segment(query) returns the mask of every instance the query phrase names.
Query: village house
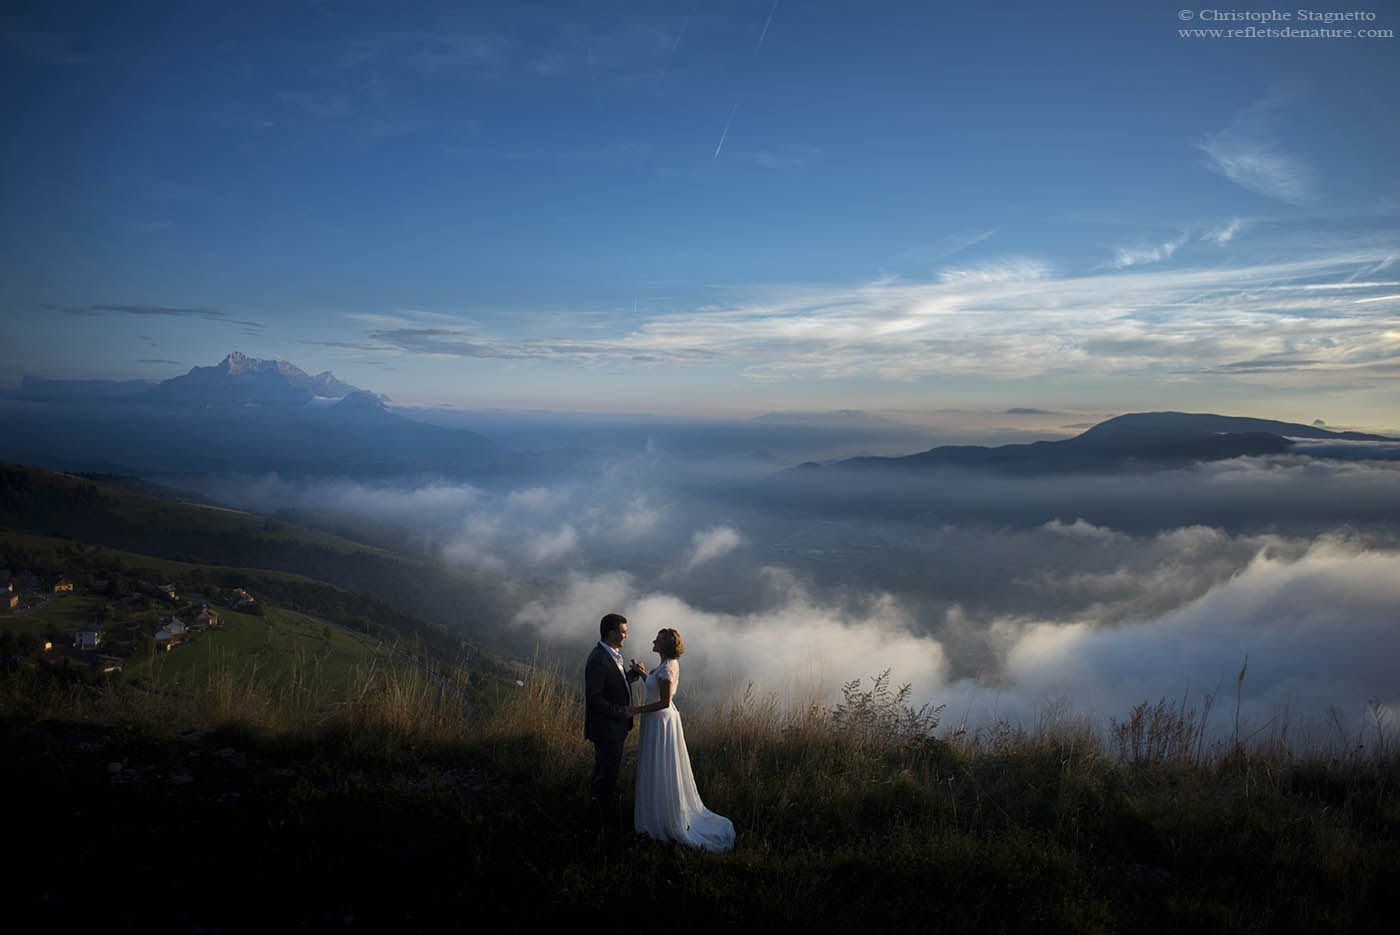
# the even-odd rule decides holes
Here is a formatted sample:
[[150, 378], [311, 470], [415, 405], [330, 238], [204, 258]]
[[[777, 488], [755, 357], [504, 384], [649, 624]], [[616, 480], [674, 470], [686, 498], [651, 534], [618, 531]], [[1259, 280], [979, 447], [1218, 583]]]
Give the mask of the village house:
[[187, 632], [184, 622], [172, 617], [163, 618], [161, 627], [156, 631], [154, 638], [157, 649], [168, 651], [185, 639]]
[[90, 626], [76, 632], [74, 644], [75, 648], [82, 650], [94, 650], [100, 645], [102, 640], [100, 629], [94, 626]]
[[255, 599], [247, 591], [242, 588], [234, 588], [231, 593], [232, 597], [230, 602], [234, 609], [239, 610], [251, 606], [255, 603]]
[[159, 594], [171, 602], [175, 602], [179, 599], [175, 587], [171, 584], [163, 584], [156, 587]]
[[45, 591], [56, 593], [73, 591], [73, 584], [71, 580], [64, 576], [60, 575], [54, 575], [46, 579], [43, 586]]
[[206, 603], [196, 615], [193, 622], [194, 628], [202, 630], [212, 627], [218, 627], [220, 623], [217, 613], [210, 608]]

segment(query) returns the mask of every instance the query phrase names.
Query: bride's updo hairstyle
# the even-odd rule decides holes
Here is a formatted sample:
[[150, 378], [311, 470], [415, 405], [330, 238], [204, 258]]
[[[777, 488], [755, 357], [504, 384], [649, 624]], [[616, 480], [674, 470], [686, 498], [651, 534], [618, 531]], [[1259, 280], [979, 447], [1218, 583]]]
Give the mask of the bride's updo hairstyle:
[[684, 643], [682, 637], [676, 629], [670, 628], [664, 628], [659, 632], [663, 638], [663, 645], [666, 650], [666, 654], [667, 658], [678, 658], [684, 653]]

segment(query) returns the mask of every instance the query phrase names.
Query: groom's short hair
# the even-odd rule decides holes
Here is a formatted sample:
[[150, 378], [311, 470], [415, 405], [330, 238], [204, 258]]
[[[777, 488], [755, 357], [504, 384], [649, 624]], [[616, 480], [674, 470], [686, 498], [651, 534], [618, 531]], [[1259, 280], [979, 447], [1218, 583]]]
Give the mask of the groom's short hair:
[[606, 639], [609, 633], [628, 622], [624, 615], [614, 613], [609, 613], [602, 617], [600, 624], [600, 639]]

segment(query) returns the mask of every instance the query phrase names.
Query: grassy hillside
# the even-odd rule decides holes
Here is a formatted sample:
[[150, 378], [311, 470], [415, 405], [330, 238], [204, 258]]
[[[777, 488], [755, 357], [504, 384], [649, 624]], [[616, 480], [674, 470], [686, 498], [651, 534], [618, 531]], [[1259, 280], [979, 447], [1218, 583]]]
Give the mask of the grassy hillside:
[[[26, 594], [21, 611], [0, 614], [0, 639], [7, 647], [1, 655], [20, 650], [5, 666], [30, 670], [39, 687], [20, 692], [18, 697], [41, 696], [70, 681], [107, 693], [135, 685], [167, 709], [215, 684], [238, 685], [240, 697], [278, 715], [280, 721], [320, 717], [376, 684], [375, 680], [401, 670], [417, 673], [441, 688], [443, 671], [461, 681], [450, 689], [464, 709], [476, 709], [490, 686], [515, 674], [516, 665], [499, 655], [483, 652], [374, 599], [301, 576], [262, 569], [242, 569], [188, 563], [88, 545], [66, 537], [43, 536], [0, 530], [0, 564], [70, 576], [76, 588], [69, 594]], [[173, 614], [190, 624], [199, 606], [207, 605], [219, 615], [220, 626], [188, 635], [184, 642], [166, 652], [151, 639], [161, 620]], [[76, 631], [96, 625], [103, 633], [103, 643], [96, 652], [73, 648]], [[256, 607], [239, 612], [229, 606], [233, 588], [245, 588], [258, 596]], [[153, 592], [152, 582], [173, 584], [181, 596], [173, 602]], [[126, 593], [124, 599], [94, 589], [102, 580]], [[46, 654], [40, 651], [46, 638], [56, 647]], [[122, 666], [118, 672], [100, 673], [114, 662]], [[425, 643], [423, 632], [438, 637]]]
[[276, 694], [297, 679], [310, 679], [324, 688], [328, 701], [343, 700], [354, 691], [365, 674], [376, 665], [396, 665], [375, 647], [343, 631], [300, 614], [273, 607], [259, 617], [220, 609], [221, 628], [201, 634], [197, 641], [169, 652], [154, 652], [146, 656], [129, 658], [122, 675], [128, 679], [147, 679], [157, 687], [172, 687], [208, 679], [221, 669], [248, 672], [247, 680], [259, 693]]
[[496, 638], [511, 606], [505, 583], [493, 576], [439, 565], [268, 516], [167, 498], [109, 483], [15, 465], [0, 465], [0, 528], [21, 533], [64, 536], [93, 545], [196, 565], [275, 570], [366, 594], [406, 615], [434, 625], [412, 635], [447, 652], [464, 637], [478, 644]]
[[[195, 689], [162, 719], [144, 715], [148, 691], [91, 697], [54, 690], [32, 718], [0, 717], [0, 745], [19, 780], [16, 801], [42, 803], [10, 824], [30, 859], [11, 899], [15, 910], [41, 909], [47, 919], [198, 929], [363, 927], [372, 930], [479, 931], [486, 926], [608, 917], [662, 919], [687, 930], [735, 925], [820, 931], [1135, 932], [1389, 932], [1390, 897], [1400, 883], [1400, 757], [1382, 724], [1364, 737], [1340, 736], [1331, 750], [1289, 751], [1279, 740], [1193, 750], [1175, 741], [1192, 730], [1188, 715], [1146, 707], [1124, 722], [1119, 747], [1084, 725], [1045, 725], [1030, 733], [1003, 725], [973, 734], [942, 731], [902, 710], [890, 695], [857, 686], [841, 709], [786, 706], [749, 695], [707, 712], [686, 711], [691, 758], [705, 803], [735, 821], [739, 846], [727, 855], [698, 854], [629, 834], [634, 738], [628, 743], [622, 804], [596, 829], [584, 800], [592, 752], [580, 736], [580, 699], [572, 681], [537, 672], [522, 690], [507, 689], [490, 715], [468, 719], [445, 693], [402, 671], [336, 706], [332, 716], [291, 722], [269, 714], [234, 676]], [[77, 855], [120, 857], [123, 896], [95, 901], [82, 874], [52, 871], [84, 863]]]

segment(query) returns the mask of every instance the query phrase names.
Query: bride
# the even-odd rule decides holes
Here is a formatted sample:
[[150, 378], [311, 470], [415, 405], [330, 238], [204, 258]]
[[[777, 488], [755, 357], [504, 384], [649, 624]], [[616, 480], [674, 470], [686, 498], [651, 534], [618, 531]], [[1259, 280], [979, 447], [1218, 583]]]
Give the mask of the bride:
[[684, 644], [678, 630], [667, 628], [659, 631], [652, 647], [663, 660], [646, 678], [646, 704], [628, 709], [629, 714], [641, 715], [636, 783], [635, 830], [658, 840], [674, 840], [690, 846], [715, 851], [727, 851], [734, 846], [735, 834], [731, 821], [705, 808], [695, 785], [683, 732], [680, 713], [673, 703], [679, 680], [678, 657], [684, 652]]

